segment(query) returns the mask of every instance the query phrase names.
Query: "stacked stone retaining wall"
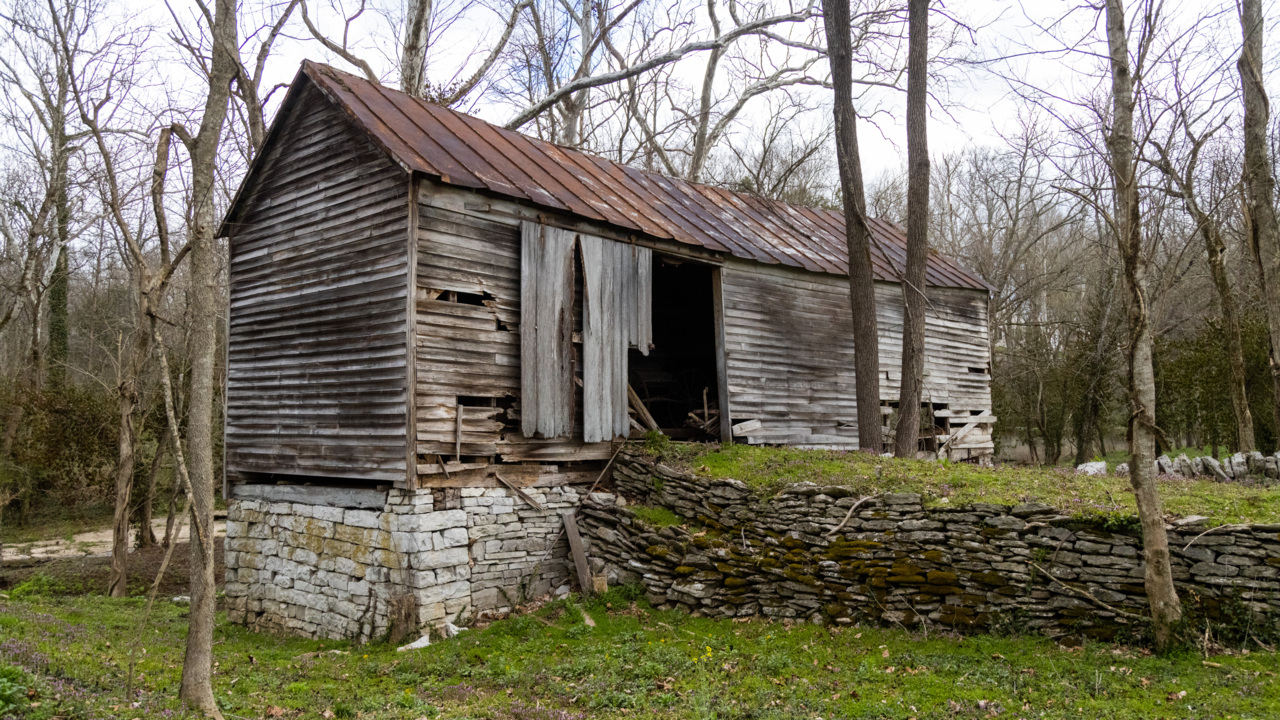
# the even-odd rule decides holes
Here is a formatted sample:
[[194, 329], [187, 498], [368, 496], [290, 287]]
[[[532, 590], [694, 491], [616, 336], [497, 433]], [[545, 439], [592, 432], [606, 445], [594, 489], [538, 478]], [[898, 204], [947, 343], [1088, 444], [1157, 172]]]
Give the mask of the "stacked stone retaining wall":
[[[653, 603], [710, 616], [767, 616], [844, 624], [860, 620], [909, 625], [926, 622], [962, 629], [987, 629], [1005, 622], [1055, 636], [1110, 638], [1146, 610], [1141, 542], [1137, 532], [1114, 532], [1087, 526], [1039, 503], [925, 509], [918, 494], [888, 494], [862, 501], [844, 488], [797, 484], [774, 496], [762, 496], [736, 480], [702, 478], [656, 463], [640, 455], [620, 455], [613, 474], [615, 489], [626, 498], [666, 507], [706, 527], [705, 531], [650, 526], [613, 496], [592, 495], [579, 510], [579, 522], [588, 538], [595, 571], [606, 573], [611, 583], [641, 582]], [[1260, 627], [1275, 628], [1280, 618], [1280, 524], [1210, 528], [1195, 520], [1168, 527], [1175, 579], [1184, 601], [1208, 616], [1222, 619], [1240, 612], [1255, 615]]]
[[320, 637], [366, 641], [384, 636], [396, 621], [417, 629], [462, 621], [486, 612], [505, 613], [520, 601], [554, 592], [567, 594], [569, 575], [560, 513], [578, 506], [581, 493], [573, 486], [525, 489], [544, 509], [538, 510], [505, 488], [466, 488], [445, 490], [387, 491], [385, 506], [371, 510], [292, 502], [233, 499], [228, 510], [226, 550], [226, 591], [229, 619], [257, 630]]

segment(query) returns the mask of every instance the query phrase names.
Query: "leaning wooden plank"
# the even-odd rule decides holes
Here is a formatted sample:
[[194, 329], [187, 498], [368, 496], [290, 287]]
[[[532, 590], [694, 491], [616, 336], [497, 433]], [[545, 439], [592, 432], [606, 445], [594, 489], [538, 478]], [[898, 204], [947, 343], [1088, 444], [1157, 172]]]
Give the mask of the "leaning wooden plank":
[[545, 507], [517, 486], [506, 479], [501, 474], [494, 472], [493, 477], [508, 489], [516, 494], [523, 500], [538, 511], [544, 511]]
[[347, 488], [323, 486], [248, 484], [231, 485], [232, 498], [246, 500], [260, 500], [268, 502], [284, 502], [364, 509], [382, 509], [386, 506], [387, 492], [369, 488]]
[[659, 426], [646, 407], [632, 386], [628, 382], [627, 389], [628, 396], [632, 408], [634, 408], [640, 419], [649, 430], [659, 430]]
[[561, 514], [582, 593], [588, 596], [593, 590], [586, 553], [576, 523], [575, 512], [569, 511]]

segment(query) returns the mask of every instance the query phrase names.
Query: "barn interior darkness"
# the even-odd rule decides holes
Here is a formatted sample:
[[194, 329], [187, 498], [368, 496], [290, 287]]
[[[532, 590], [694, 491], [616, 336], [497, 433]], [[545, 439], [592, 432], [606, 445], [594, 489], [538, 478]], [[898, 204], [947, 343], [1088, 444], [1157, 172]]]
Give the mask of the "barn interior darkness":
[[691, 411], [704, 421], [704, 398], [714, 420], [718, 404], [711, 266], [655, 254], [653, 259], [652, 299], [653, 348], [647, 357], [633, 349], [629, 358], [631, 384], [659, 426], [675, 437], [699, 437], [716, 434], [716, 424], [710, 424], [710, 431], [689, 425]]

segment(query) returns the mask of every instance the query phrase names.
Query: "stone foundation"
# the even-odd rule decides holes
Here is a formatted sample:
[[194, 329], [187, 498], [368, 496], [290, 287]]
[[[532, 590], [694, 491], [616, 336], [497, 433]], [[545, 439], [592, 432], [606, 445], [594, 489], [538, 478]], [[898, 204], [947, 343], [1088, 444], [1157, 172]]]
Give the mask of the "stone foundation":
[[415, 491], [387, 490], [383, 507], [355, 508], [297, 502], [233, 499], [228, 510], [225, 589], [229, 619], [256, 630], [367, 642], [393, 632], [400, 636], [448, 622], [459, 623], [486, 613], [503, 613], [527, 599], [569, 591], [570, 568], [560, 514], [580, 505], [580, 489], [570, 486], [524, 489], [544, 509], [539, 511], [506, 488], [427, 489]]
[[[701, 615], [724, 617], [760, 615], [825, 623], [876, 622], [907, 625], [931, 623], [958, 629], [985, 630], [1004, 623], [1057, 636], [1088, 636], [1107, 640], [1148, 609], [1143, 582], [1145, 569], [1138, 530], [1112, 531], [1064, 516], [1050, 506], [1031, 502], [1016, 506], [985, 504], [951, 508], [925, 508], [915, 494], [886, 494], [860, 502], [845, 488], [797, 484], [774, 496], [759, 495], [738, 481], [698, 477], [625, 452], [615, 464], [614, 486], [624, 497], [669, 508], [707, 530], [650, 526], [623, 503], [593, 495], [578, 512], [595, 571], [605, 573], [611, 583], [642, 582], [652, 603]], [[1280, 619], [1280, 524], [1224, 527], [1210, 531], [1199, 517], [1169, 526], [1172, 567], [1178, 590], [1188, 610], [1204, 618], [1244, 623], [1273, 639]]]

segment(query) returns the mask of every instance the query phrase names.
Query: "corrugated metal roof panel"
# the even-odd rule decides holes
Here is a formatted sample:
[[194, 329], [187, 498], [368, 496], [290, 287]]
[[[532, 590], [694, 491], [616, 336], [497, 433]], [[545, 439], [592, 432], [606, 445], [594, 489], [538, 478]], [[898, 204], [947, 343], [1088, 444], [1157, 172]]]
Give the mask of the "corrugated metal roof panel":
[[[306, 61], [301, 72], [337, 103], [381, 146], [405, 167], [455, 185], [484, 190], [650, 235], [766, 263], [787, 265], [830, 274], [847, 274], [847, 250], [842, 213], [792, 205], [636, 169], [498, 127], [462, 113], [439, 107], [334, 68]], [[896, 282], [905, 263], [905, 234], [896, 225], [872, 218], [872, 260], [875, 277]], [[926, 280], [933, 286], [988, 289], [983, 280], [948, 257], [930, 251]]]

